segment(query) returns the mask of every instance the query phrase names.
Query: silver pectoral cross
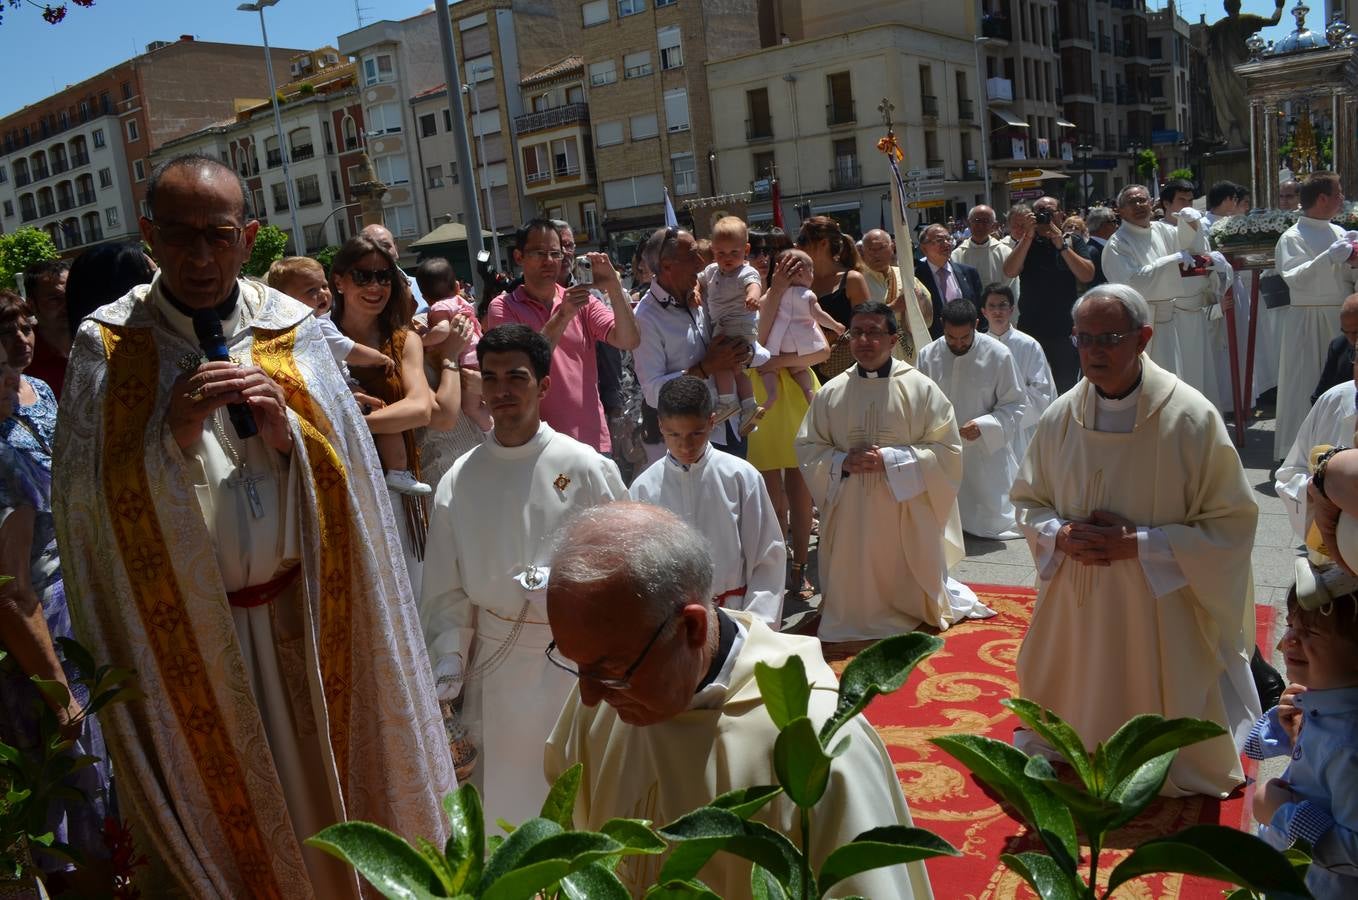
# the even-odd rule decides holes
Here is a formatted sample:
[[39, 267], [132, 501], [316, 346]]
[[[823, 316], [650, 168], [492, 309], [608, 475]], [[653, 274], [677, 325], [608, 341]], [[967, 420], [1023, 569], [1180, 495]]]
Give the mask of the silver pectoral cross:
[[243, 490], [252, 514], [255, 519], [262, 519], [265, 514], [264, 506], [258, 490], [257, 485], [267, 480], [265, 475], [256, 475], [251, 473], [246, 466], [242, 465], [226, 482], [227, 486]]

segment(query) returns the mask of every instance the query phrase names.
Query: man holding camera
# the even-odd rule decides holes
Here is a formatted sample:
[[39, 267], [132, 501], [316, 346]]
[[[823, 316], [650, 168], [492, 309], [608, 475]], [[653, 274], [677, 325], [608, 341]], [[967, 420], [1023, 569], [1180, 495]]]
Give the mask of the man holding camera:
[[[552, 389], [542, 400], [542, 418], [553, 428], [605, 454], [611, 452], [611, 440], [598, 388], [599, 374], [595, 343], [601, 341], [622, 350], [634, 350], [640, 342], [638, 327], [617, 275], [606, 253], [587, 253], [594, 282], [565, 288], [559, 284], [562, 269], [573, 262], [563, 253], [561, 237], [552, 221], [540, 218], [529, 221], [516, 232], [513, 259], [523, 272], [523, 284], [491, 300], [487, 315], [487, 329], [509, 323], [525, 324], [544, 335], [553, 349], [551, 365]], [[591, 289], [599, 289], [609, 297], [609, 305], [592, 296]]]
[[1081, 284], [1093, 281], [1096, 269], [1088, 256], [1086, 242], [1078, 236], [1065, 236], [1062, 231], [1064, 216], [1056, 198], [1044, 197], [1033, 203], [1033, 211], [1010, 223], [1016, 245], [1003, 266], [1005, 278], [1018, 278], [1023, 301], [1022, 316], [1024, 330], [1038, 340], [1047, 356], [1059, 391], [1063, 392], [1073, 386], [1079, 377], [1078, 359], [1069, 341], [1073, 326], [1070, 310], [1079, 292]]

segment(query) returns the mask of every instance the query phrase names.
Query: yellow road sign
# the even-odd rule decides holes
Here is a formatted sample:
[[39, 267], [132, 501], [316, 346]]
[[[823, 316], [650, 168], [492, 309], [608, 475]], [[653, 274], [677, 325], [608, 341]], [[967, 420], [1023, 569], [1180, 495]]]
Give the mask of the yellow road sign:
[[934, 200], [912, 201], [907, 204], [908, 208], [915, 209], [922, 209], [942, 207], [945, 206], [945, 200], [941, 199]]
[[1042, 170], [1036, 169], [1030, 170], [1021, 170], [1011, 173], [1010, 180], [1011, 185], [1016, 180], [1022, 180], [1039, 179], [1042, 174]]

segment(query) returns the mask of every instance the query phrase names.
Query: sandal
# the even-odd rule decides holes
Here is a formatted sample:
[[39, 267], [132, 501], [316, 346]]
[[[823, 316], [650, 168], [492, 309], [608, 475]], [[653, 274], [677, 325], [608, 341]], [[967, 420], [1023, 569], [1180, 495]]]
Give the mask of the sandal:
[[800, 600], [807, 603], [814, 598], [818, 591], [806, 576], [806, 563], [791, 562], [787, 582], [787, 590], [794, 591]]

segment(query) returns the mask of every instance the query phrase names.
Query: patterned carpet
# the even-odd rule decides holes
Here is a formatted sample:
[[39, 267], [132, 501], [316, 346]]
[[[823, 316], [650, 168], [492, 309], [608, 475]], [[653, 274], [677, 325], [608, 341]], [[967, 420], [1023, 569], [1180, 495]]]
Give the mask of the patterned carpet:
[[[968, 621], [946, 632], [946, 647], [923, 663], [903, 690], [873, 702], [866, 714], [889, 748], [916, 824], [939, 833], [962, 851], [964, 856], [928, 862], [935, 895], [940, 900], [1004, 900], [1035, 897], [1024, 882], [998, 862], [1001, 853], [1041, 849], [1039, 842], [1002, 811], [956, 761], [927, 741], [944, 734], [977, 733], [1008, 741], [1018, 720], [998, 702], [1018, 692], [1014, 667], [1020, 645], [1031, 616], [1035, 594], [1031, 589], [972, 585], [984, 602], [1000, 614], [991, 619]], [[1202, 797], [1157, 800], [1134, 822], [1110, 836], [1109, 847], [1100, 857], [1104, 875], [1139, 842], [1195, 824], [1210, 822], [1248, 828], [1248, 787], [1222, 802]], [[1133, 882], [1118, 891], [1118, 900], [1194, 900], [1221, 897], [1224, 884], [1173, 875]], [[1260, 621], [1260, 633], [1266, 636], [1272, 621]], [[1271, 619], [1272, 609], [1261, 607], [1260, 615]], [[833, 647], [827, 647], [827, 657], [838, 655]]]

